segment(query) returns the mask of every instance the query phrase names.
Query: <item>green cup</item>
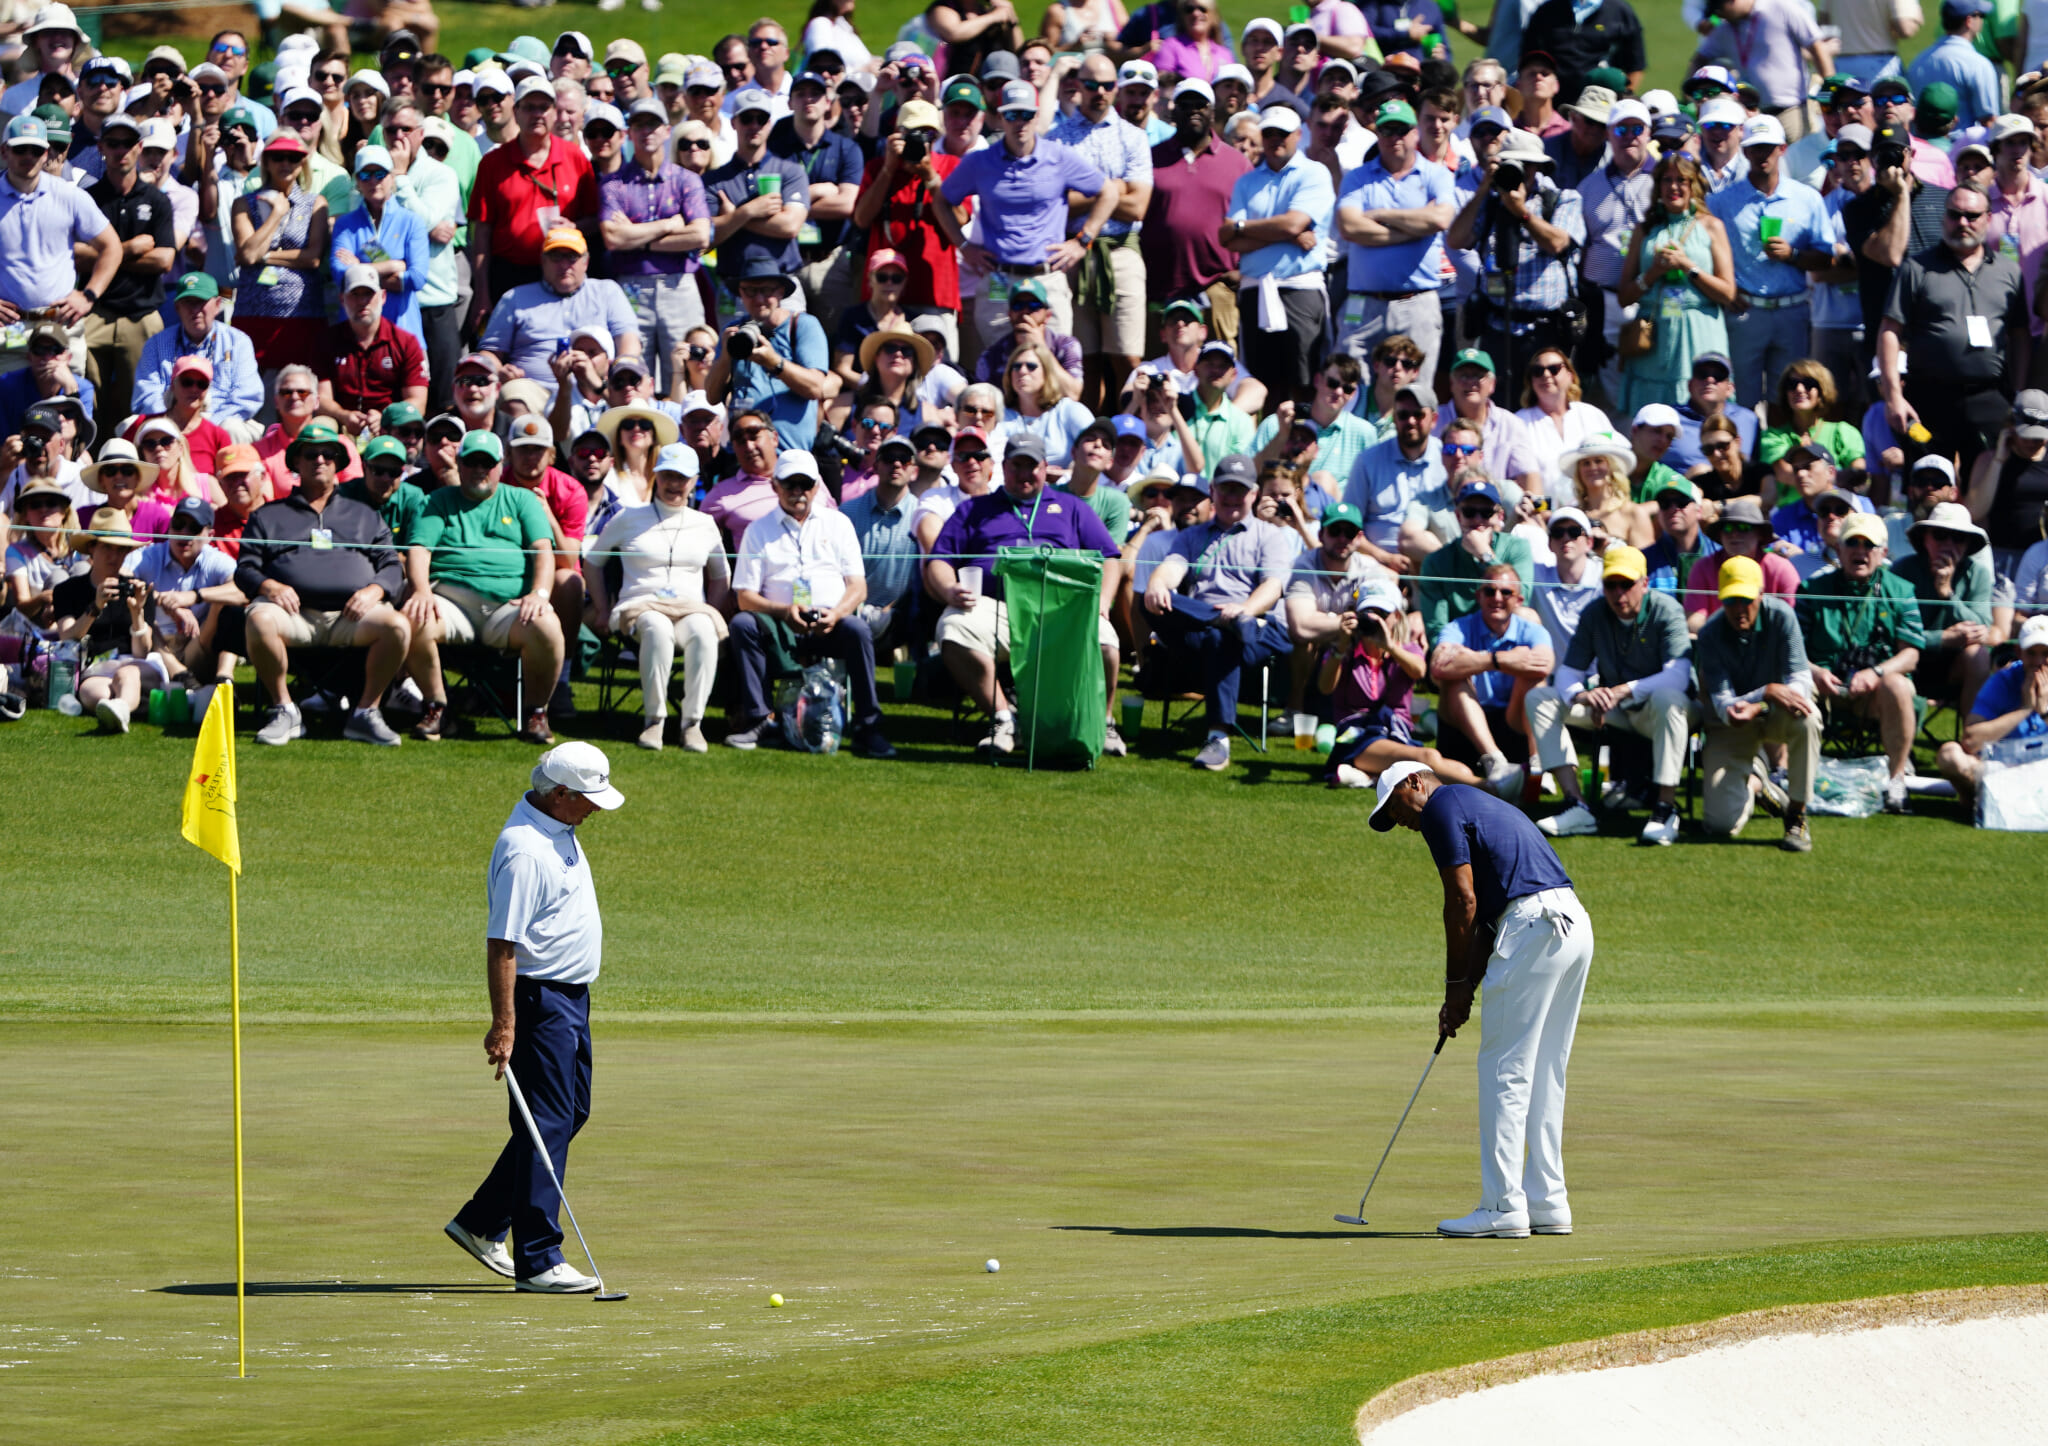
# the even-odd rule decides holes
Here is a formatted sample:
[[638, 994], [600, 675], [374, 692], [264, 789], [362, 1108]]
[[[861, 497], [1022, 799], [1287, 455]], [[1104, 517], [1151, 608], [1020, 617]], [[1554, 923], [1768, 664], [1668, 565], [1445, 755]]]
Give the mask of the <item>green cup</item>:
[[900, 702], [910, 701], [914, 691], [917, 669], [916, 661], [907, 658], [894, 663], [893, 682], [895, 698]]
[[1142, 695], [1125, 694], [1120, 699], [1120, 708], [1122, 720], [1121, 731], [1126, 734], [1135, 735], [1142, 729], [1145, 700]]
[[186, 688], [177, 688], [169, 691], [166, 700], [166, 722], [172, 726], [187, 725], [192, 721], [191, 693]]
[[1783, 218], [1765, 216], [1759, 220], [1759, 236], [1761, 241], [1767, 243], [1780, 237], [1783, 229]]
[[1318, 726], [1314, 736], [1314, 749], [1318, 754], [1327, 755], [1333, 751], [1336, 735], [1335, 725], [1326, 723]]
[[758, 174], [756, 180], [757, 194], [761, 196], [780, 195], [782, 190], [782, 177], [778, 174]]
[[161, 726], [166, 722], [168, 706], [166, 690], [159, 688], [152, 688], [149, 693], [147, 701], [147, 719], [151, 725]]

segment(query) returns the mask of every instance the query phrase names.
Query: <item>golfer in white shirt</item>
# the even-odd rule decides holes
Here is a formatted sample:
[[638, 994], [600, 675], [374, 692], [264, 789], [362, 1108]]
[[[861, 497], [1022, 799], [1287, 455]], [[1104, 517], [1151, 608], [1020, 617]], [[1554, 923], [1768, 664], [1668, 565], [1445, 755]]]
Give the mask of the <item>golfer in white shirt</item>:
[[[487, 974], [493, 1021], [484, 1041], [487, 1058], [502, 1078], [508, 1066], [519, 1083], [559, 1177], [566, 1179], [568, 1146], [588, 1118], [592, 1064], [588, 995], [600, 969], [603, 930], [590, 869], [574, 829], [594, 812], [619, 808], [624, 796], [610, 784], [608, 759], [591, 744], [570, 741], [543, 754], [531, 774], [531, 790], [517, 803], [496, 842], [488, 872]], [[557, 1215], [561, 1197], [513, 1105], [508, 1105], [510, 1137], [487, 1178], [444, 1231], [466, 1252], [525, 1292], [593, 1293], [601, 1283], [565, 1263]], [[516, 1255], [504, 1244], [509, 1231]]]

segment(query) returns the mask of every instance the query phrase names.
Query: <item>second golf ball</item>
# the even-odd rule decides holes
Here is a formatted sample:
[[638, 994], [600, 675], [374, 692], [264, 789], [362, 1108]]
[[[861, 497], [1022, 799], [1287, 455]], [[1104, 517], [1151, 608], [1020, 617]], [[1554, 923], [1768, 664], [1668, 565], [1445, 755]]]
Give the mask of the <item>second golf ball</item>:
[[1000, 1269], [1000, 1262], [996, 1259], [991, 1258], [985, 1262], [984, 1268], [987, 1273], [997, 1273]]
[[777, 1292], [769, 1297], [769, 1303], [772, 1308], [779, 1308], [783, 1306], [785, 1299]]

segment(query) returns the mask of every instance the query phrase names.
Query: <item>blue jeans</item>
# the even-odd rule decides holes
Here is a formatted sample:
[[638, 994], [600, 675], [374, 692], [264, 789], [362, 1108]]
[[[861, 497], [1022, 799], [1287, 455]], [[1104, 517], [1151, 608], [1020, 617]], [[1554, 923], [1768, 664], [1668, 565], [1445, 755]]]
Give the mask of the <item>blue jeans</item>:
[[1165, 614], [1147, 613], [1169, 656], [1190, 658], [1200, 666], [1207, 724], [1213, 730], [1226, 730], [1236, 723], [1243, 672], [1291, 652], [1292, 644], [1283, 619], [1271, 612], [1261, 617], [1218, 618], [1208, 606], [1176, 595], [1173, 609]]
[[1809, 355], [1810, 305], [1802, 304], [1765, 310], [1753, 307], [1742, 314], [1728, 316], [1726, 321], [1733, 378], [1740, 404], [1753, 408], [1764, 400], [1775, 400], [1778, 380], [1786, 367]]
[[[521, 977], [514, 985], [515, 1039], [510, 1064], [559, 1176], [566, 1181], [568, 1145], [588, 1119], [591, 1095], [592, 1055], [587, 986], [549, 983]], [[563, 1262], [558, 1213], [560, 1199], [507, 1088], [511, 1136], [487, 1177], [455, 1219], [473, 1235], [501, 1241], [511, 1232], [516, 1273], [521, 1279], [537, 1275]]]

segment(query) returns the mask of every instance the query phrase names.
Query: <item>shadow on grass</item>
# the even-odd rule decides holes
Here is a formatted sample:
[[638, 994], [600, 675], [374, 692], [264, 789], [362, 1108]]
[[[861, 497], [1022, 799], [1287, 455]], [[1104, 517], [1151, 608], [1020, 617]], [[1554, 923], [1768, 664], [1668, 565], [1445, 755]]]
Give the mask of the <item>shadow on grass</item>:
[[[310, 1281], [251, 1281], [246, 1284], [246, 1295], [281, 1297], [314, 1296], [370, 1296], [426, 1293], [435, 1294], [478, 1294], [509, 1295], [515, 1293], [509, 1283], [499, 1286], [474, 1283], [433, 1283], [364, 1281], [314, 1280]], [[182, 1283], [157, 1288], [157, 1293], [185, 1296], [234, 1297], [235, 1282]]]
[[1048, 1228], [1059, 1231], [1103, 1233], [1127, 1237], [1304, 1240], [1398, 1239], [1403, 1238], [1434, 1239], [1438, 1236], [1436, 1231], [1376, 1231], [1353, 1229], [1334, 1231], [1279, 1231], [1259, 1228], [1190, 1226], [1170, 1227], [1128, 1227], [1109, 1225], [1059, 1225]]

